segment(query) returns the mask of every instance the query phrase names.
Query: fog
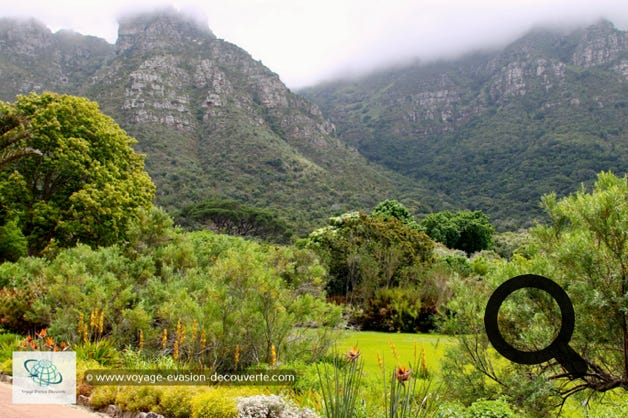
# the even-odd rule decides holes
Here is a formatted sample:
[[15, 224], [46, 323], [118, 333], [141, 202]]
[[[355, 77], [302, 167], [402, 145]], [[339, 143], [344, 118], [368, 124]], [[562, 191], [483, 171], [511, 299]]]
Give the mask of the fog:
[[23, 2], [0, 2], [0, 17], [34, 17], [48, 26], [51, 30], [70, 29], [83, 34], [99, 36], [113, 43], [117, 34], [117, 21], [122, 15], [169, 6], [205, 22], [216, 35], [243, 48], [278, 74], [289, 87], [298, 88], [341, 76], [358, 75], [387, 65], [416, 60], [426, 61], [454, 57], [473, 50], [498, 48], [514, 40], [534, 27], [547, 26], [566, 31], [594, 23], [601, 18], [610, 19], [619, 29], [628, 30], [628, 1], [622, 0], [379, 0], [229, 0], [171, 1], [135, 0], [131, 8], [127, 0], [87, 1], [83, 0], [30, 0]]

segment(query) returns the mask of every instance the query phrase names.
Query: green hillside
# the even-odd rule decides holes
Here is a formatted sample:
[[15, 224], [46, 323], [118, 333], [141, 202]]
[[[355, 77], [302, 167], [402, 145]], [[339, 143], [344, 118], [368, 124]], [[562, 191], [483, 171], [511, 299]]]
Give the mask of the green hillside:
[[370, 160], [416, 179], [428, 182], [462, 207], [486, 211], [503, 230], [530, 225], [540, 213], [537, 203], [541, 195], [549, 191], [564, 194], [574, 190], [601, 170], [611, 170], [619, 174], [628, 171], [628, 140], [626, 107], [628, 103], [628, 36], [606, 21], [568, 35], [540, 30], [534, 31], [501, 51], [471, 55], [455, 61], [413, 66], [381, 72], [359, 80], [338, 82], [312, 88], [302, 92], [318, 104], [337, 126], [340, 137], [357, 148]]
[[66, 32], [53, 33], [35, 21], [0, 20], [0, 98], [11, 102], [19, 94], [47, 90], [84, 96], [98, 102], [103, 112], [111, 116], [131, 135], [139, 139], [135, 149], [147, 155], [146, 167], [157, 187], [156, 202], [175, 214], [182, 208], [209, 199], [232, 199], [258, 208], [269, 209], [288, 222], [297, 235], [304, 235], [333, 215], [356, 209], [370, 210], [376, 203], [387, 197], [401, 199], [414, 209], [425, 211], [447, 199], [427, 192], [420, 182], [412, 181], [370, 162], [335, 136], [335, 128], [312, 103], [288, 90], [278, 76], [237, 46], [215, 37], [210, 30], [173, 11], [165, 11], [121, 18], [116, 45], [109, 45], [105, 41]]

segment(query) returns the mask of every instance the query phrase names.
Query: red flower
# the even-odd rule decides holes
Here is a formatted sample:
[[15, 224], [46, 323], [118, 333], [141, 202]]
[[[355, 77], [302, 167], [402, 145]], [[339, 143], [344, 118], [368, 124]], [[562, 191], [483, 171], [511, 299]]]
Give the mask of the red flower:
[[412, 371], [404, 366], [400, 366], [399, 368], [398, 366], [395, 372], [395, 377], [398, 381], [402, 383], [409, 380]]

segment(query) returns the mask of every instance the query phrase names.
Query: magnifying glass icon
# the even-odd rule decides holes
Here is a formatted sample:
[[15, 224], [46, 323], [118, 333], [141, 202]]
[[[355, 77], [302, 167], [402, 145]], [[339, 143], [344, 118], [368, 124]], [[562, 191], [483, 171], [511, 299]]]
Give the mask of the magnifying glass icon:
[[[557, 360], [572, 376], [577, 378], [585, 375], [588, 367], [586, 361], [568, 345], [574, 330], [575, 322], [575, 315], [572, 303], [565, 291], [553, 281], [543, 276], [531, 274], [526, 274], [511, 278], [499, 286], [490, 297], [486, 307], [484, 319], [485, 327], [489, 341], [498, 352], [511, 361], [521, 364], [536, 364], [546, 362], [553, 358]], [[557, 336], [551, 344], [541, 350], [533, 351], [522, 351], [515, 348], [504, 339], [498, 327], [498, 313], [502, 304], [511, 293], [522, 288], [534, 288], [542, 290], [550, 294], [558, 304], [561, 312], [561, 327]]]

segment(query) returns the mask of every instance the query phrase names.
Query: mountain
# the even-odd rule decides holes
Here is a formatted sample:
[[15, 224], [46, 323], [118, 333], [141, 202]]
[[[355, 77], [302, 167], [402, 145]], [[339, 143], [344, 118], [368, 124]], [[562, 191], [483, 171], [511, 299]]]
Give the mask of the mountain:
[[331, 215], [358, 209], [368, 210], [384, 198], [397, 198], [417, 214], [446, 209], [482, 209], [502, 231], [530, 225], [542, 216], [538, 203], [541, 195], [553, 191], [563, 195], [594, 179], [597, 172], [609, 169], [620, 175], [628, 171], [627, 103], [628, 93], [628, 33], [618, 30], [608, 21], [567, 33], [539, 28], [500, 50], [478, 52], [453, 60], [391, 68], [357, 79], [331, 82], [293, 94], [278, 76], [240, 48], [216, 37], [208, 27], [176, 12], [167, 10], [121, 18], [116, 44], [66, 31], [53, 33], [37, 20], [0, 19], [0, 100], [12, 101], [16, 94], [47, 90], [84, 96], [94, 100], [138, 141], [136, 149], [146, 155], [146, 167], [158, 188], [157, 203], [173, 212], [204, 199], [231, 199], [280, 214], [300, 235], [308, 232]]
[[455, 60], [412, 65], [389, 69], [354, 80], [342, 80], [313, 87], [299, 92], [318, 104], [336, 126], [339, 137], [356, 148], [368, 159], [423, 182], [446, 194], [462, 208], [484, 210], [502, 230], [530, 225], [542, 215], [538, 203], [541, 195], [553, 191], [562, 194], [573, 192], [581, 183], [593, 181], [600, 170], [611, 170], [617, 174], [628, 173], [628, 33], [618, 30], [609, 21], [601, 21], [593, 26], [567, 33], [537, 28], [501, 50], [477, 52]]
[[[291, 223], [296, 232], [302, 234], [325, 222], [328, 216], [355, 209], [368, 209], [384, 198], [398, 198], [401, 189], [410, 203], [423, 195], [435, 202], [446, 198], [424, 192], [420, 182], [412, 181], [369, 162], [335, 136], [335, 128], [310, 101], [291, 92], [275, 74], [240, 48], [216, 37], [209, 28], [170, 9], [157, 12], [135, 15], [120, 19], [117, 42], [114, 46], [102, 40], [65, 31], [53, 33], [37, 21], [0, 19], [0, 99], [11, 102], [17, 94], [47, 90], [84, 96], [94, 100], [130, 134], [138, 139], [137, 150], [146, 154], [146, 167], [157, 187], [157, 203], [172, 211], [205, 199], [233, 199], [261, 208], [270, 208]], [[427, 208], [422, 202], [413, 204], [415, 208]]]

